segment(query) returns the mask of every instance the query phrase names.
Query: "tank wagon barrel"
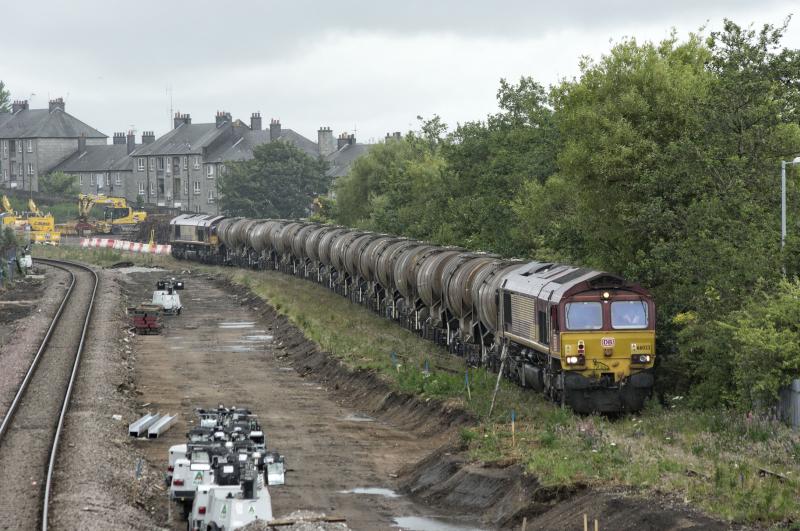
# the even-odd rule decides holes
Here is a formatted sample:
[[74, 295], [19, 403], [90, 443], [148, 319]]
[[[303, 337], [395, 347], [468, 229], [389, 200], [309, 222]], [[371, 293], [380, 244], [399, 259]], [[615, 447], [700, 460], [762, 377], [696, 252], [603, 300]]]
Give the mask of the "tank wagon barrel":
[[655, 308], [650, 294], [639, 286], [609, 273], [549, 262], [504, 260], [497, 256], [430, 244], [394, 236], [304, 221], [232, 218], [184, 215], [175, 219], [173, 254], [179, 258], [277, 270], [316, 281], [442, 345], [472, 364], [484, 364], [525, 387], [530, 387], [580, 412], [614, 412], [640, 409], [652, 391], [655, 354]]

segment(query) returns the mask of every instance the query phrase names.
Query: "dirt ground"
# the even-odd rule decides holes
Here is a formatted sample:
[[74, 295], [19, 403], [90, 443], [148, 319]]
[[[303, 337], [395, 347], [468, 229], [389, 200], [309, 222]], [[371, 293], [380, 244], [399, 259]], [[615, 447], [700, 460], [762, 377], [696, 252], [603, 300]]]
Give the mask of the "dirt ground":
[[[248, 407], [259, 415], [268, 437], [268, 445], [287, 456], [287, 485], [271, 489], [274, 513], [277, 517], [302, 509], [346, 517], [348, 527], [366, 530], [397, 529], [395, 518], [432, 516], [428, 510], [393, 492], [400, 469], [419, 460], [441, 445], [453, 434], [434, 418], [438, 429], [427, 429], [424, 422], [409, 430], [411, 423], [387, 414], [378, 419], [366, 415], [376, 409], [366, 399], [363, 408], [348, 407], [336, 386], [304, 376], [310, 367], [293, 367], [291, 350], [308, 349], [308, 342], [275, 329], [274, 313], [270, 316], [248, 304], [245, 299], [204, 276], [186, 274], [186, 290], [180, 294], [185, 308], [180, 316], [168, 317], [163, 335], [138, 336], [133, 347], [137, 358], [135, 380], [139, 403], [148, 405], [139, 410], [179, 415], [179, 423], [162, 439], [136, 441], [150, 465], [164, 471], [169, 446], [185, 442], [184, 436], [194, 417], [193, 408], [222, 404]], [[148, 298], [160, 273], [133, 273], [127, 276], [130, 304]], [[178, 530], [186, 525], [170, 513], [165, 495], [155, 514]], [[454, 523], [453, 529], [472, 529], [477, 518], [472, 521]], [[390, 489], [374, 494], [351, 491], [366, 488]]]

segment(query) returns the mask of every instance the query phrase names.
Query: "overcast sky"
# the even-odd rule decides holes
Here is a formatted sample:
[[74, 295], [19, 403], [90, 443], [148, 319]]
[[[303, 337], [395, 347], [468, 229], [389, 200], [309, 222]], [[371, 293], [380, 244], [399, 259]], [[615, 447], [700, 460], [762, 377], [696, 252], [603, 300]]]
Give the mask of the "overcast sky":
[[[30, 0], [23, 2], [3, 2], [0, 36], [0, 76], [16, 99], [31, 99], [33, 108], [47, 107], [48, 98], [64, 96], [70, 113], [107, 134], [132, 128], [164, 134], [170, 126], [170, 92], [173, 110], [191, 114], [194, 123], [213, 121], [216, 110], [225, 110], [247, 122], [252, 111], [260, 111], [266, 125], [270, 118], [279, 118], [283, 124], [314, 140], [319, 126], [331, 126], [335, 132], [356, 132], [359, 141], [378, 141], [389, 131], [416, 129], [416, 116], [440, 115], [449, 124], [482, 118], [496, 110], [495, 96], [499, 79], [530, 75], [545, 84], [576, 75], [580, 55], [598, 57], [623, 37], [633, 36], [640, 40], [661, 40], [674, 28], [683, 36], [706, 25], [708, 31], [719, 28], [725, 16], [742, 25], [781, 22], [800, 7], [795, 0], [693, 0], [535, 1], [407, 0], [400, 2], [365, 1], [179, 0], [70, 0]], [[800, 13], [796, 13], [784, 43], [800, 49]]]

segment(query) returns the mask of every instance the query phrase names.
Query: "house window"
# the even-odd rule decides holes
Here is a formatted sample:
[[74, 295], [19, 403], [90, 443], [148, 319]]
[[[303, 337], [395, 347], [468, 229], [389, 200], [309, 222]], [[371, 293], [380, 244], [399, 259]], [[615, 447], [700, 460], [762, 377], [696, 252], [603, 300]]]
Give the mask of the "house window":
[[32, 163], [28, 163], [28, 175], [33, 175], [34, 171], [33, 169], [33, 165]]
[[104, 175], [102, 174], [97, 174], [97, 180], [98, 188], [102, 188], [104, 184]]
[[213, 204], [214, 202], [214, 195], [213, 190], [210, 189], [208, 193], [208, 204]]
[[121, 178], [119, 173], [115, 173], [115, 183], [116, 185], [120, 185], [121, 183]]
[[95, 177], [96, 176], [92, 175], [90, 177], [90, 185], [95, 185]]
[[27, 151], [28, 153], [32, 153], [33, 151], [33, 145], [32, 140], [28, 140], [27, 143]]
[[151, 182], [150, 185], [150, 194], [151, 196], [155, 196], [155, 182]]
[[145, 183], [140, 181], [138, 184], [138, 194], [140, 195], [144, 195], [145, 193]]
[[165, 165], [164, 160], [164, 158], [160, 157], [158, 157], [157, 160], [157, 165], [158, 170], [163, 170]]
[[183, 156], [182, 161], [183, 170], [188, 169], [188, 158], [187, 156]]
[[223, 164], [221, 164], [219, 169], [220, 175], [226, 175], [227, 173], [227, 169], [225, 165]]
[[207, 177], [209, 178], [213, 178], [214, 174], [214, 166], [209, 164], [209, 165], [206, 166], [207, 170]]
[[8, 181], [8, 171], [7, 169], [3, 169], [3, 180]]
[[83, 179], [82, 175], [79, 175], [78, 177], [79, 181], [79, 185], [82, 185], [83, 183]]
[[150, 158], [149, 160], [149, 164], [150, 170], [155, 170], [155, 158]]
[[145, 161], [144, 157], [140, 157], [139, 159], [138, 157], [138, 171], [144, 171], [145, 169]]
[[189, 193], [189, 181], [187, 180], [184, 184], [184, 192], [187, 196]]
[[194, 181], [194, 193], [195, 195], [200, 194], [200, 181]]
[[16, 142], [17, 148], [17, 152], [22, 154], [23, 150], [22, 140], [20, 140]]
[[200, 169], [200, 157], [196, 156], [194, 158], [194, 165], [193, 163], [194, 169]]
[[2, 145], [3, 153], [3, 158], [7, 159], [8, 157], [9, 152], [8, 149], [8, 141], [3, 141]]

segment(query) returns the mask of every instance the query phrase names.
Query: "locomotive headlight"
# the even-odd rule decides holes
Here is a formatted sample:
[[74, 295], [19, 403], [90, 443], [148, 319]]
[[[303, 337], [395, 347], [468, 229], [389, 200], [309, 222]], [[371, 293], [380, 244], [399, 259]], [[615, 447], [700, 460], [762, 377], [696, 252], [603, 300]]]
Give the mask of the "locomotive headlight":
[[651, 360], [651, 356], [649, 355], [633, 355], [632, 358], [632, 362], [635, 363], [645, 364], [650, 362]]
[[569, 365], [581, 365], [585, 363], [585, 357], [581, 355], [577, 356], [567, 356], [566, 359], [566, 363]]

